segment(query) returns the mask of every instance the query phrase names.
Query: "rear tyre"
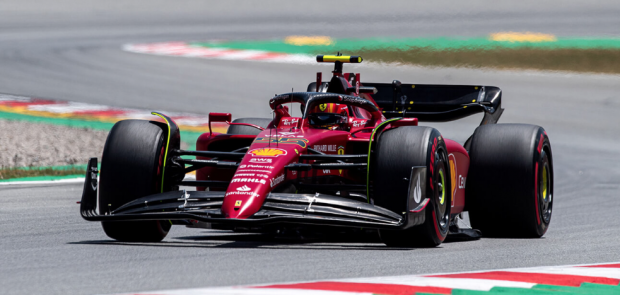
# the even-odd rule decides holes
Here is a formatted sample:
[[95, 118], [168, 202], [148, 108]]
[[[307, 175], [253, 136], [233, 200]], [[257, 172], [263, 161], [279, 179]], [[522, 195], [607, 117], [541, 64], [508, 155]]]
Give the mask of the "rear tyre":
[[553, 166], [550, 142], [544, 129], [538, 126], [521, 124], [482, 125], [476, 129], [472, 138], [470, 152], [470, 166], [466, 186], [466, 197], [472, 227], [480, 230], [484, 236], [522, 237], [539, 238], [547, 231], [551, 218], [553, 203]]
[[[105, 145], [102, 158], [99, 191], [99, 202], [100, 214], [105, 214], [130, 201], [152, 194], [161, 192], [161, 186], [164, 158], [165, 146], [163, 129], [154, 122], [139, 120], [125, 120], [116, 123], [108, 135]], [[167, 234], [171, 226], [170, 221], [110, 221], [102, 222], [103, 229], [109, 237], [120, 241], [153, 242], [161, 241]]]
[[372, 169], [374, 177], [373, 190], [373, 196], [374, 204], [398, 213], [406, 212], [407, 208], [407, 200], [409, 196], [409, 180], [413, 166], [427, 166], [426, 192], [423, 196], [432, 198], [425, 210], [425, 223], [405, 230], [380, 230], [380, 236], [385, 244], [392, 247], [435, 247], [443, 242], [448, 232], [450, 215], [449, 194], [451, 189], [449, 164], [445, 144], [439, 132], [435, 129], [428, 127], [415, 127], [411, 126], [386, 130], [382, 133], [377, 141]]
[[[258, 135], [262, 130], [248, 126], [238, 125], [230, 125], [227, 131], [227, 134], [236, 135]], [[257, 125], [266, 129], [270, 122], [271, 124], [272, 119], [266, 118], [238, 118], [231, 123], [247, 123]]]

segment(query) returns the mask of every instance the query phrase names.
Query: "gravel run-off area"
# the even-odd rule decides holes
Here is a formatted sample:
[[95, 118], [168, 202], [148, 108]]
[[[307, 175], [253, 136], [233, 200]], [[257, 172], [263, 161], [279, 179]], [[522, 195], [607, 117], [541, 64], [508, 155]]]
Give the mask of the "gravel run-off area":
[[53, 125], [23, 121], [17, 121], [0, 119], [0, 168], [57, 166], [86, 163], [90, 157], [101, 157], [108, 131]]

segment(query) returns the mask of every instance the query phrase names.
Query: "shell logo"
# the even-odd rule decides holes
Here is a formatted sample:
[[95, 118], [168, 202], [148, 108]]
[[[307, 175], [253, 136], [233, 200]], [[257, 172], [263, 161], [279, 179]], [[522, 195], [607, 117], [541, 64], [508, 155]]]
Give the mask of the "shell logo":
[[457, 188], [457, 179], [456, 174], [457, 176], [456, 158], [453, 154], [449, 154], [449, 160], [450, 168], [452, 193], [451, 202], [451, 206], [454, 206], [454, 198], [456, 194]]
[[277, 157], [281, 155], [285, 155], [287, 154], [286, 150], [281, 149], [277, 148], [261, 148], [257, 149], [254, 149], [248, 152], [254, 156], [273, 157]]

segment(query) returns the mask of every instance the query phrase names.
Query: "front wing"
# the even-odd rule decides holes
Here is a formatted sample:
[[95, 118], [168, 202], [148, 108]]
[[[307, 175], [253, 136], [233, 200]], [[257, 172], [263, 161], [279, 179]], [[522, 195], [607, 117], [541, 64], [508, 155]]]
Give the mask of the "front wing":
[[305, 194], [271, 193], [267, 196], [261, 209], [257, 213], [246, 219], [225, 218], [220, 210], [226, 193], [222, 191], [173, 191], [156, 194], [136, 199], [108, 212], [101, 210], [97, 214], [97, 164], [96, 159], [91, 159], [86, 175], [80, 210], [83, 218], [89, 221], [127, 221], [150, 220], [195, 220], [215, 224], [219, 224], [234, 227], [252, 227], [277, 224], [288, 225], [319, 225], [384, 229], [404, 229], [424, 223], [425, 217], [425, 206], [429, 203], [427, 198], [418, 207], [408, 211], [398, 213], [364, 202], [326, 194]]

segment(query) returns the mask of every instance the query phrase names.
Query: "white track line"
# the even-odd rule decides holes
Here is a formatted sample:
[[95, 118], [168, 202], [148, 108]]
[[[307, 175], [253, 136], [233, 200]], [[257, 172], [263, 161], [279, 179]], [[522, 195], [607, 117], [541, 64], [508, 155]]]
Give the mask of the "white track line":
[[84, 181], [84, 177], [80, 177], [78, 178], [62, 179], [56, 180], [34, 181], [18, 181], [4, 182], [0, 182], [0, 186], [7, 185], [25, 185], [46, 184], [56, 184], [77, 183], [83, 183]]
[[[51, 184], [55, 184], [78, 183], [83, 183], [85, 178], [83, 177], [79, 177], [77, 178], [64, 179], [54, 180], [30, 181], [16, 181], [0, 182], [0, 186], [5, 185], [20, 185]], [[195, 175], [193, 175], [189, 174], [185, 176], [184, 181], [192, 181], [196, 180]]]
[[427, 287], [439, 287], [457, 289], [462, 289], [484, 291], [488, 291], [494, 287], [530, 288], [537, 284], [531, 283], [498, 280], [476, 279], [450, 278], [440, 278], [417, 276], [397, 276], [395, 277], [384, 277], [362, 278], [354, 279], [336, 280], [340, 282], [371, 283], [380, 284], [390, 284], [414, 286]]
[[557, 267], [545, 267], [527, 268], [511, 269], [512, 272], [535, 273], [555, 274], [564, 275], [588, 276], [592, 277], [602, 277], [616, 279], [620, 279], [620, 268], [603, 268], [595, 267], [597, 268], [581, 267], [565, 267], [559, 266]]
[[315, 290], [300, 289], [256, 288], [240, 288], [230, 287], [228, 288], [205, 288], [187, 289], [171, 290], [148, 292], [132, 293], [128, 293], [125, 295], [203, 295], [289, 295], [293, 294], [300, 295], [373, 295], [373, 293], [348, 292]]

